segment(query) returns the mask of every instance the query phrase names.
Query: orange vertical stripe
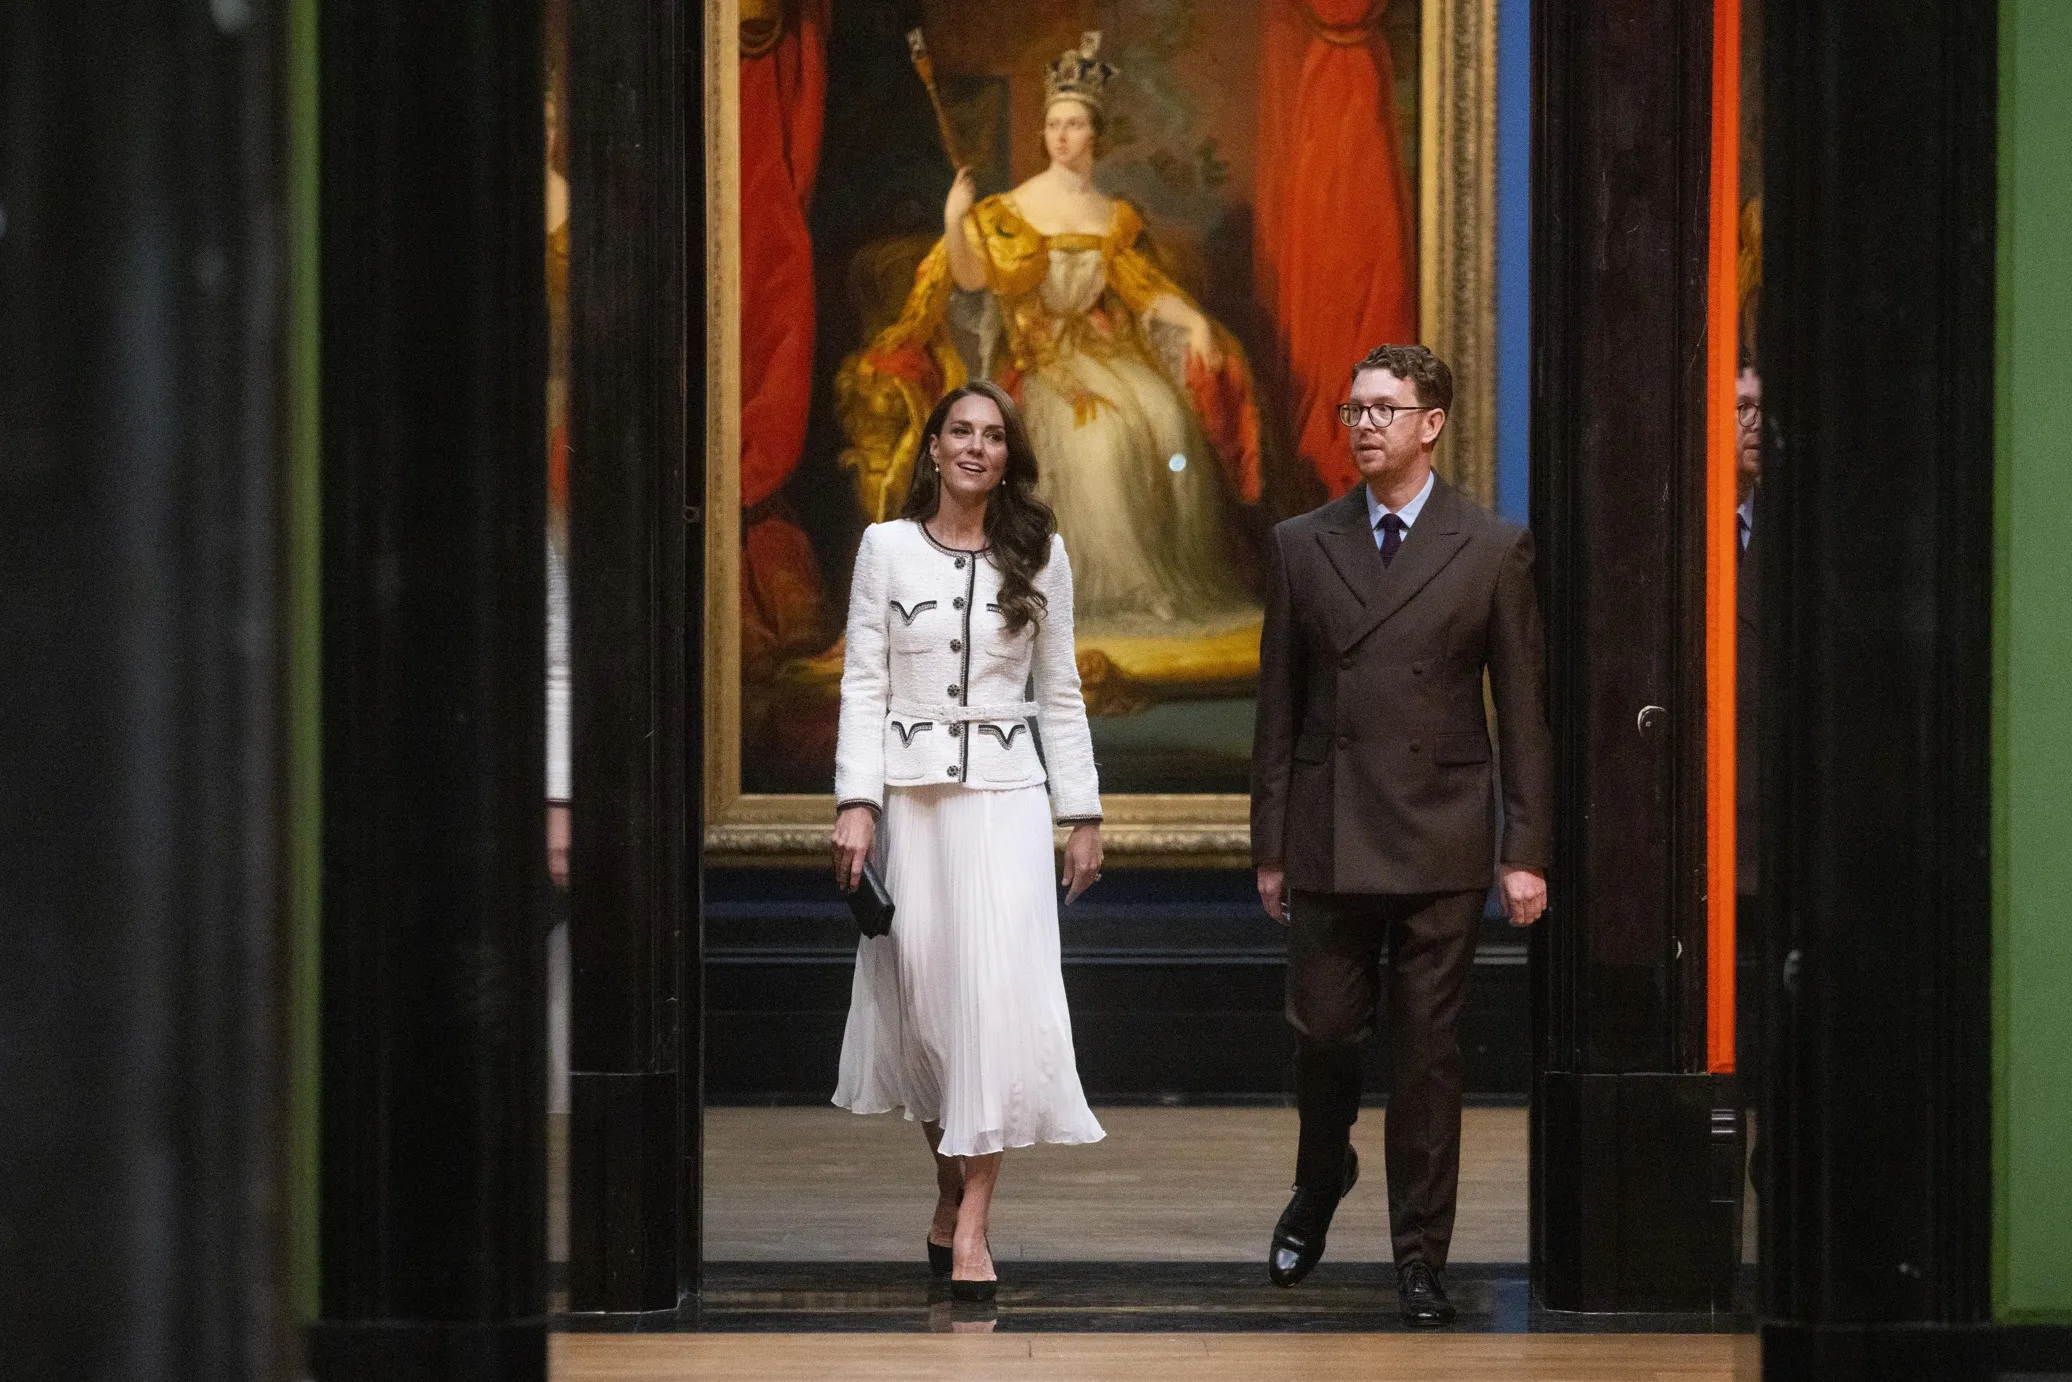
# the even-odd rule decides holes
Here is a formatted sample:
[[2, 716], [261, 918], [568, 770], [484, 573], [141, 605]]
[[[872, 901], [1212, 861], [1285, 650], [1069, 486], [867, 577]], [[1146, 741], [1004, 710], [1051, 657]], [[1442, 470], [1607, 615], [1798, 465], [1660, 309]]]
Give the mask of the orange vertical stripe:
[[1739, 193], [1740, 0], [1714, 0], [1706, 385], [1706, 609], [1708, 1069], [1731, 1073], [1735, 1066], [1736, 563], [1738, 555], [1735, 390], [1738, 338], [1736, 278]]

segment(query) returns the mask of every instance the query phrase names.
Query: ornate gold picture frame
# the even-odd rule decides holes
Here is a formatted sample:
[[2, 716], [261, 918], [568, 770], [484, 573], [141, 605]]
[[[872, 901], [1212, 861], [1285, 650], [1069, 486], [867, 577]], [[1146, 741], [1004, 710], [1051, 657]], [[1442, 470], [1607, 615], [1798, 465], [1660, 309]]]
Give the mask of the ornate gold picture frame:
[[[735, 527], [742, 512], [742, 69], [744, 18], [753, 41], [782, 5], [745, 0], [708, 0], [704, 13], [706, 166], [707, 352], [706, 508], [710, 516], [705, 575], [704, 795], [705, 847], [717, 862], [819, 862], [826, 856], [833, 813], [832, 794], [749, 792], [743, 790], [743, 558]], [[1423, 0], [1418, 15], [1419, 50], [1416, 200], [1418, 313], [1423, 340], [1454, 366], [1457, 402], [1438, 458], [1445, 476], [1487, 504], [1494, 487], [1495, 403], [1495, 0]], [[1104, 796], [1106, 850], [1115, 863], [1215, 866], [1241, 865], [1249, 858], [1248, 799], [1240, 793], [1111, 792]]]

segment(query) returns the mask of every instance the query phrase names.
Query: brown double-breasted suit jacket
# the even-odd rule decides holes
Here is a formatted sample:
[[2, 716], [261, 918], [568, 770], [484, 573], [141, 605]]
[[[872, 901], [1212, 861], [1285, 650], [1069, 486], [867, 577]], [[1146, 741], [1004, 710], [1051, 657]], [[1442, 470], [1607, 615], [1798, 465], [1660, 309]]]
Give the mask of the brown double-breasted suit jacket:
[[[1547, 869], [1552, 853], [1552, 760], [1543, 702], [1544, 655], [1530, 531], [1485, 511], [1442, 480], [1438, 481], [1392, 562], [1384, 566], [1370, 528], [1363, 488], [1277, 526], [1272, 535], [1253, 761], [1251, 832], [1255, 865], [1281, 864], [1291, 889], [1327, 893], [1420, 894], [1487, 888], [1498, 858], [1492, 777], [1499, 764], [1505, 816], [1500, 860], [1507, 866]], [[1494, 766], [1482, 690], [1485, 668], [1494, 705], [1499, 752]]]

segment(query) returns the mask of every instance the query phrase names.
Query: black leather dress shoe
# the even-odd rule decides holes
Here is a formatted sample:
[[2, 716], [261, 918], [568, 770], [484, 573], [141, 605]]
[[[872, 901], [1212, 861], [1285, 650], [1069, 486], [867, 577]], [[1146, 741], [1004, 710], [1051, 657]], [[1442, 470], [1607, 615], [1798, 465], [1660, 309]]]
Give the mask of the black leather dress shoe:
[[1314, 1189], [1298, 1185], [1276, 1227], [1269, 1251], [1269, 1278], [1275, 1286], [1291, 1287], [1306, 1277], [1322, 1257], [1330, 1222], [1339, 1201], [1353, 1188], [1358, 1178], [1358, 1154], [1348, 1145], [1342, 1182], [1339, 1186]]
[[1399, 1296], [1401, 1315], [1405, 1322], [1414, 1325], [1433, 1325], [1451, 1323], [1455, 1317], [1455, 1308], [1446, 1296], [1437, 1273], [1420, 1259], [1414, 1259], [1399, 1269]]

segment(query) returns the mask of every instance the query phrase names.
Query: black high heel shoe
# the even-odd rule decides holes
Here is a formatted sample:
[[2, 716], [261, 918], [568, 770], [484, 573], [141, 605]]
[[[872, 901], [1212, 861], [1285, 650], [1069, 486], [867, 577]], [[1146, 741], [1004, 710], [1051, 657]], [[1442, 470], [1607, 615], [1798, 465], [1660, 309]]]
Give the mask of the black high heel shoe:
[[[952, 1278], [950, 1283], [952, 1299], [959, 1302], [980, 1303], [991, 1302], [996, 1298], [998, 1286], [996, 1262], [996, 1280], [971, 1280]], [[987, 1247], [988, 1257], [992, 1257], [989, 1241]]]
[[997, 1296], [998, 1280], [965, 1280], [953, 1278], [950, 1283], [952, 1299], [959, 1302], [980, 1303], [993, 1302]]
[[[954, 1261], [953, 1247], [938, 1245], [933, 1242], [932, 1231], [926, 1242], [927, 1254], [931, 1276], [938, 1278], [947, 1278], [952, 1274]], [[957, 1203], [961, 1206], [963, 1195], [960, 1188]]]

